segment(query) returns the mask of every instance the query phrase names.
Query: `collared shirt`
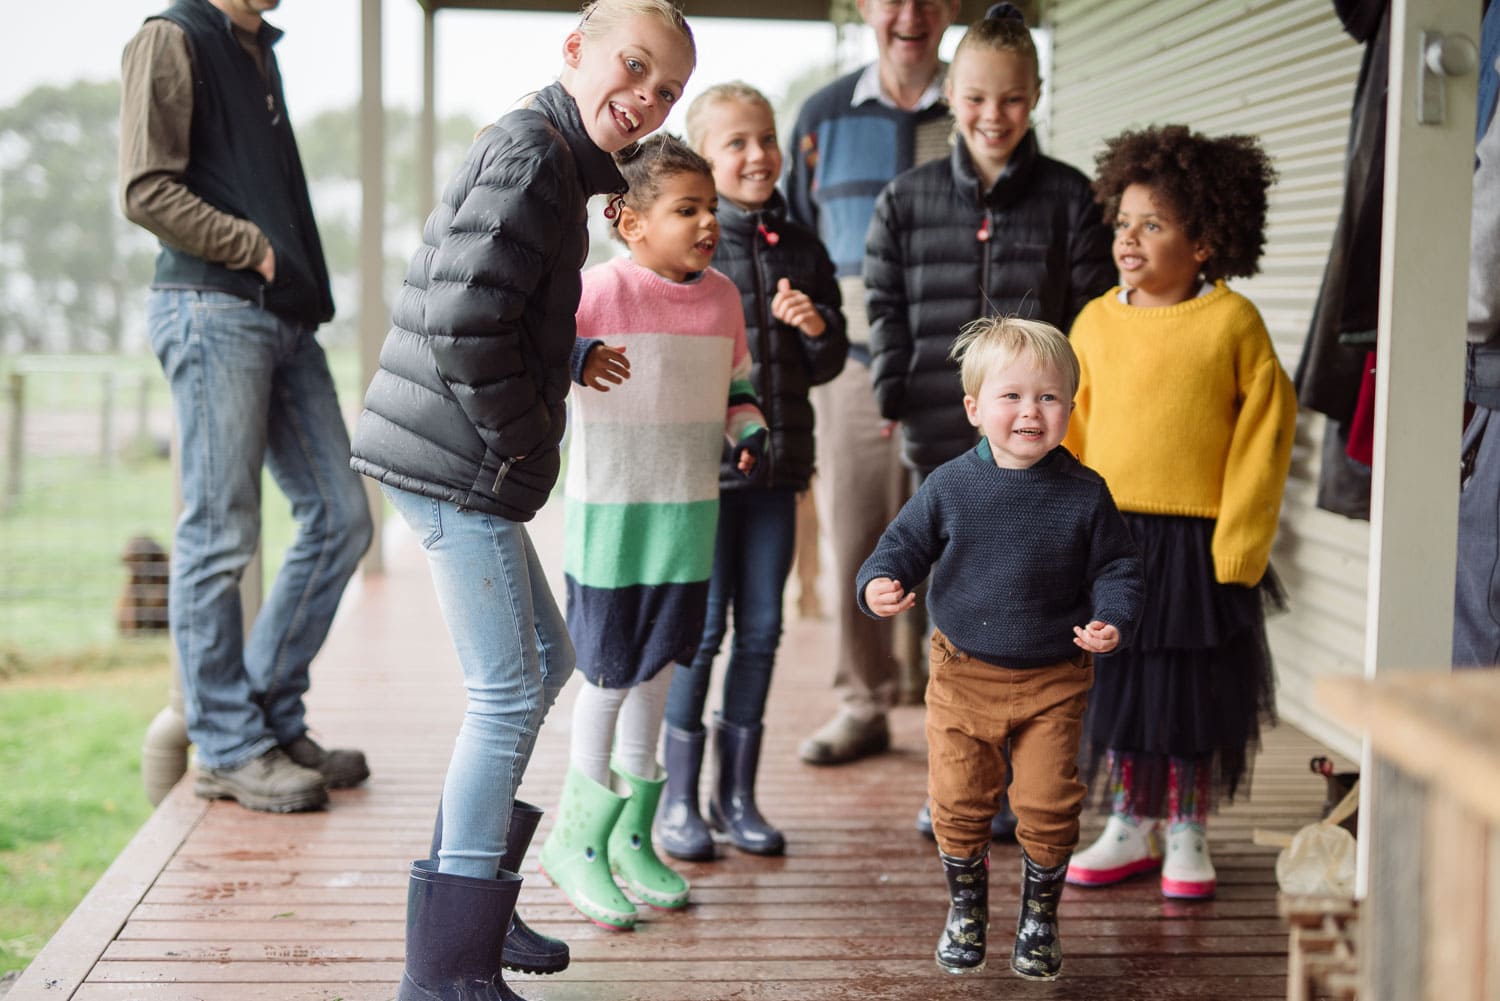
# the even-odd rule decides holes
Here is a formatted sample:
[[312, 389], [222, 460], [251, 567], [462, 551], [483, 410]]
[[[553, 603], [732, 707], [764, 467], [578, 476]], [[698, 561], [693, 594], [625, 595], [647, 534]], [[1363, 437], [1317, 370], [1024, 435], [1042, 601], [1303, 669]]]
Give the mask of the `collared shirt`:
[[[254, 223], [219, 211], [187, 188], [180, 178], [190, 162], [194, 72], [191, 53], [183, 28], [167, 19], [149, 19], [125, 49], [122, 66], [120, 169], [121, 197], [127, 217], [137, 221], [164, 242], [195, 256], [236, 270], [256, 267], [266, 254], [269, 242]], [[265, 56], [259, 36], [234, 26], [235, 36], [265, 75]]]
[[947, 64], [940, 62], [938, 71], [913, 108], [902, 108], [883, 90], [880, 80], [878, 61], [870, 64], [856, 82], [851, 99], [851, 106], [858, 106], [868, 101], [874, 100], [892, 109], [911, 111], [920, 111], [929, 108], [943, 100], [943, 88]]

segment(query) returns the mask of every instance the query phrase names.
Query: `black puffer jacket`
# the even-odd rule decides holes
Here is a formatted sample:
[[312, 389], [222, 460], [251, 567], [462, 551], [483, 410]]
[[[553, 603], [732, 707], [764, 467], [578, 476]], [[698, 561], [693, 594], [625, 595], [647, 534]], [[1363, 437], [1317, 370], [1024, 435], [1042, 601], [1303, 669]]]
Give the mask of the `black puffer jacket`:
[[880, 194], [868, 234], [864, 273], [871, 326], [872, 374], [881, 415], [904, 423], [903, 461], [924, 474], [973, 447], [978, 435], [965, 416], [958, 367], [947, 355], [961, 326], [984, 315], [1013, 315], [1044, 320], [1066, 331], [1083, 305], [1116, 283], [1110, 234], [1084, 174], [1039, 152], [1034, 133], [1028, 132], [991, 190], [982, 192], [966, 148], [960, 140], [947, 160], [935, 160], [898, 175]]
[[[760, 211], [746, 211], [724, 198], [720, 202], [721, 237], [712, 265], [730, 278], [740, 291], [752, 363], [752, 383], [771, 432], [766, 474], [748, 478], [735, 467], [733, 451], [727, 447], [720, 475], [720, 489], [742, 489], [767, 486], [806, 489], [814, 464], [813, 412], [808, 395], [810, 387], [830, 381], [843, 369], [848, 347], [840, 293], [828, 253], [812, 231], [788, 219], [784, 199], [778, 191]], [[772, 317], [770, 305], [782, 277], [810, 297], [827, 327], [823, 335], [814, 339]]]
[[624, 192], [625, 184], [611, 157], [588, 139], [574, 100], [556, 83], [539, 92], [527, 108], [509, 113], [480, 134], [426, 222], [421, 245], [411, 259], [353, 442], [352, 468], [398, 488], [517, 521], [528, 521], [546, 500], [557, 478], [581, 273], [587, 249], [586, 205], [591, 193]]

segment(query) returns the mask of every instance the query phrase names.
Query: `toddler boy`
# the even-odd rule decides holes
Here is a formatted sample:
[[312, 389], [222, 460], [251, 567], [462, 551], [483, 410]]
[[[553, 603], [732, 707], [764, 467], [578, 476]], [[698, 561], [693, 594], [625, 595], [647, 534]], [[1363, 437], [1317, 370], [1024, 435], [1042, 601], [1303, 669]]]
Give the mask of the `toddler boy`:
[[1011, 967], [1024, 978], [1055, 979], [1062, 965], [1055, 916], [1069, 857], [1077, 844], [1084, 787], [1076, 763], [1095, 654], [1107, 653], [1126, 641], [1139, 612], [1144, 588], [1141, 561], [1103, 479], [1060, 447], [1072, 409], [1080, 366], [1065, 336], [1050, 324], [1014, 318], [986, 318], [967, 325], [951, 351], [960, 361], [966, 414], [983, 436], [974, 449], [936, 469], [888, 527], [856, 578], [861, 609], [876, 617], [891, 617], [914, 606], [913, 588], [931, 573], [927, 607], [933, 627], [926, 703], [930, 795], [934, 830], [950, 891], [950, 913], [935, 956], [948, 973], [978, 972], [985, 961], [990, 821], [1008, 779], [1002, 750], [1009, 741], [1014, 779], [1009, 792], [1023, 854], [1023, 897]]

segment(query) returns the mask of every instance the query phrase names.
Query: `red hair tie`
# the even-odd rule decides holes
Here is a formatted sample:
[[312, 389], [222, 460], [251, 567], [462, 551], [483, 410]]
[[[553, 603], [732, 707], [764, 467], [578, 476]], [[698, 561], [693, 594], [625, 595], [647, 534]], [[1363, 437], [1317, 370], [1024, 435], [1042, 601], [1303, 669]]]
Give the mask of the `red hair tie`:
[[619, 216], [620, 210], [624, 203], [624, 196], [620, 194], [615, 194], [609, 198], [603, 211], [604, 219], [613, 221]]
[[759, 233], [768, 245], [773, 247], [778, 244], [780, 238], [779, 234], [768, 229], [764, 223], [760, 223], [757, 228]]

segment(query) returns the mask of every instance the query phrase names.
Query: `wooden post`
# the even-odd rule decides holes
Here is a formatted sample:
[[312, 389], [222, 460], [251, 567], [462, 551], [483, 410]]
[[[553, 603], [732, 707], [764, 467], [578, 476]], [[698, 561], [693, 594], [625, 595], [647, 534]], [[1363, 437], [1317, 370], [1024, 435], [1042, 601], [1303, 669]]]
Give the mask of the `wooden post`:
[[[1393, 0], [1389, 7], [1390, 39], [1371, 506], [1364, 675], [1372, 679], [1416, 671], [1438, 675], [1450, 672], [1454, 610], [1459, 459], [1477, 75], [1456, 65], [1431, 73], [1426, 48], [1436, 40], [1478, 40], [1479, 6], [1470, 0]], [[1419, 999], [1424, 976], [1435, 976], [1414, 944], [1414, 929], [1421, 926], [1422, 887], [1414, 863], [1426, 842], [1421, 824], [1422, 788], [1377, 761], [1368, 732], [1363, 745], [1357, 894], [1364, 899], [1362, 926], [1365, 983], [1362, 996], [1374, 1001]]]
[[416, 179], [417, 185], [417, 222], [420, 228], [435, 203], [435, 167], [436, 129], [435, 94], [435, 11], [424, 4], [423, 8], [422, 101], [419, 111], [418, 158]]
[[153, 378], [149, 375], [144, 373], [138, 377], [136, 416], [136, 427], [133, 445], [143, 455], [150, 453], [150, 433], [149, 420], [150, 392]]
[[[387, 326], [387, 313], [382, 293], [384, 252], [384, 117], [382, 52], [382, 0], [362, 0], [361, 19], [360, 178], [361, 182], [359, 338], [362, 386], [368, 386], [378, 368], [380, 349]], [[363, 478], [375, 531], [374, 540], [361, 564], [366, 575], [383, 571], [382, 534], [383, 498], [373, 479]]]
[[113, 459], [115, 377], [112, 370], [107, 370], [101, 373], [100, 445], [100, 462], [103, 469], [111, 467]]
[[9, 417], [9, 431], [7, 444], [4, 507], [8, 510], [18, 504], [22, 490], [24, 457], [25, 377], [22, 372], [12, 371], [7, 378]]

